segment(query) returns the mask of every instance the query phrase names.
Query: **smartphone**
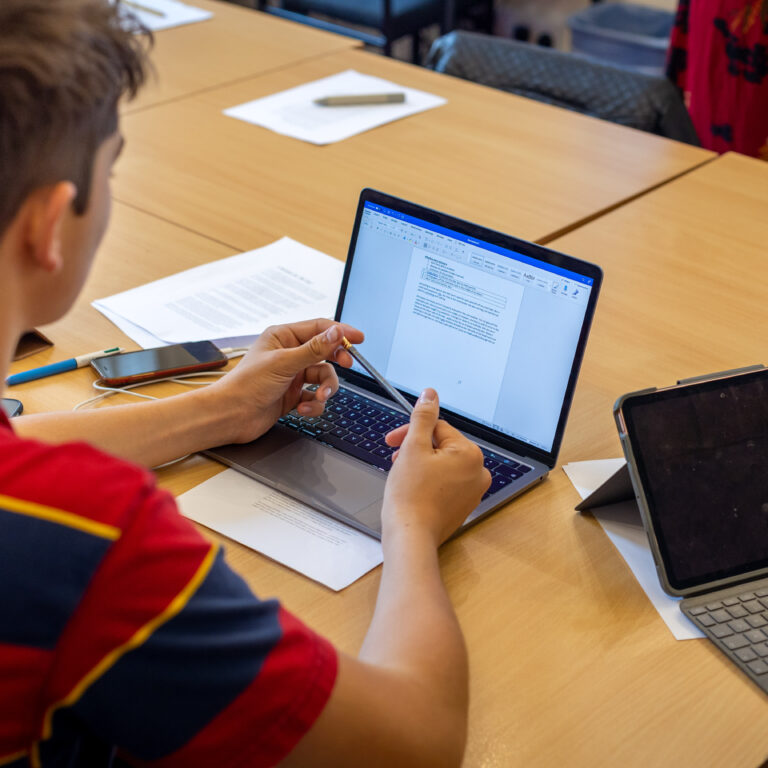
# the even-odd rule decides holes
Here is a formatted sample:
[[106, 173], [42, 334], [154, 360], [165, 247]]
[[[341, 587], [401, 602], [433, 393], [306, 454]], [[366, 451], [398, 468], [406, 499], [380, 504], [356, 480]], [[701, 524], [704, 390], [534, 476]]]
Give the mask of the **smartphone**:
[[113, 355], [94, 359], [90, 364], [106, 386], [118, 387], [140, 382], [221, 368], [228, 363], [228, 359], [211, 341], [203, 341], [180, 344]]
[[9, 398], [2, 398], [2, 408], [5, 412], [8, 418], [12, 418], [19, 415], [23, 412], [23, 406], [20, 400]]

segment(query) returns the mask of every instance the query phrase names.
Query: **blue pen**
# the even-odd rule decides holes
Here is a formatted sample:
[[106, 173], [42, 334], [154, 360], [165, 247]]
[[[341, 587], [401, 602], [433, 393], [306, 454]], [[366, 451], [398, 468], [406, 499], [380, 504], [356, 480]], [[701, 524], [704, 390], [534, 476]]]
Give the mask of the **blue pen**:
[[13, 386], [82, 367], [89, 364], [91, 360], [101, 357], [115, 355], [123, 350], [119, 347], [107, 349], [79, 356], [9, 376], [6, 380], [6, 386]]

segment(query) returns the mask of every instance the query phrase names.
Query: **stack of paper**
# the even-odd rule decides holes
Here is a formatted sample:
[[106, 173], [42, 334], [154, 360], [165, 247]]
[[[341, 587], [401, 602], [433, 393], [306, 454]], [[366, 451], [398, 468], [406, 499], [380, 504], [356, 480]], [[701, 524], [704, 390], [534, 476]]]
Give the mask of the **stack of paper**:
[[[343, 72], [225, 110], [225, 115], [268, 128], [278, 133], [320, 145], [336, 142], [386, 123], [445, 104], [444, 98], [411, 88], [407, 88], [377, 77], [365, 75], [353, 70]], [[394, 92], [403, 93], [406, 99], [402, 103], [331, 107], [315, 105], [314, 100], [332, 96], [381, 94]]]
[[317, 317], [332, 317], [335, 311], [344, 265], [339, 260], [287, 238], [259, 249], [209, 263], [107, 298], [94, 301], [93, 305], [139, 345], [148, 348], [174, 343], [256, 336], [269, 326]]
[[122, 9], [136, 16], [149, 30], [156, 31], [201, 21], [211, 18], [214, 13], [174, 0], [121, 0]]
[[228, 469], [177, 498], [180, 510], [187, 517], [251, 548], [337, 591], [344, 588], [381, 563], [383, 558], [380, 542], [238, 472]]

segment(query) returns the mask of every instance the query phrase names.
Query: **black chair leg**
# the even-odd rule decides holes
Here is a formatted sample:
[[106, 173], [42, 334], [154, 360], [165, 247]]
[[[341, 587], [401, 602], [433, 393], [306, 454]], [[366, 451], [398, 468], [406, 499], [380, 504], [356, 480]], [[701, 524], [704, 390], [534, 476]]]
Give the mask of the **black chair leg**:
[[415, 32], [412, 36], [412, 63], [419, 65], [421, 62], [421, 57], [420, 44], [421, 40], [419, 32]]
[[441, 36], [449, 33], [455, 29], [456, 25], [456, 19], [457, 15], [456, 8], [456, 0], [445, 0], [443, 17], [441, 21], [440, 32]]
[[490, 1], [488, 5], [486, 14], [484, 19], [485, 23], [485, 31], [489, 34], [493, 34], [495, 26], [495, 8], [493, 0]]

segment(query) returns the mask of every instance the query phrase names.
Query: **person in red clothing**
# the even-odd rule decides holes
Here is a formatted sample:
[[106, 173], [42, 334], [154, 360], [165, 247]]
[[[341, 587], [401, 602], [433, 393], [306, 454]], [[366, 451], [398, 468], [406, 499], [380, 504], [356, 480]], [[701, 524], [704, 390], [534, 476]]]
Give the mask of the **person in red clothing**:
[[[343, 655], [272, 600], [260, 600], [227, 565], [220, 550], [179, 514], [171, 495], [157, 489], [149, 467], [213, 445], [256, 439], [292, 408], [318, 415], [339, 384], [329, 360], [352, 365], [340, 344], [342, 333], [360, 343], [362, 331], [320, 319], [267, 329], [235, 369], [207, 388], [160, 401], [82, 412], [0, 418], [0, 765], [7, 766], [270, 766], [459, 766], [467, 733], [468, 663], [460, 629], [439, 573], [437, 549], [474, 508], [491, 481], [479, 449], [439, 418], [436, 392], [425, 389], [410, 421], [387, 438], [399, 451], [388, 479], [383, 510], [384, 563], [377, 603], [359, 656]], [[19, 336], [30, 327], [51, 322], [66, 314], [83, 285], [110, 217], [110, 171], [122, 148], [117, 108], [120, 97], [136, 95], [147, 66], [143, 30], [109, 0], [3, 0], [0, 4], [0, 362], [6, 372]]]
[[702, 146], [721, 153], [731, 150], [768, 160], [768, 0], [712, 0], [708, 2], [680, 0], [671, 37], [667, 75], [681, 88]]

